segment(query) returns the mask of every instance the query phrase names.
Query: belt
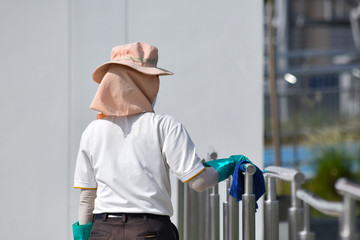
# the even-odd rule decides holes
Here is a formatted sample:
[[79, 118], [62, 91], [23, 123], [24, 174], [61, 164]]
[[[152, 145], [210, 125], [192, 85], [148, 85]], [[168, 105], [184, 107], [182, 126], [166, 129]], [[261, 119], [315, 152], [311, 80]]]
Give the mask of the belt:
[[152, 214], [144, 213], [102, 213], [100, 214], [95, 214], [94, 216], [94, 220], [101, 219], [105, 220], [108, 218], [123, 219], [121, 220], [126, 221], [127, 219], [131, 219], [152, 218], [157, 218], [170, 219], [170, 216]]

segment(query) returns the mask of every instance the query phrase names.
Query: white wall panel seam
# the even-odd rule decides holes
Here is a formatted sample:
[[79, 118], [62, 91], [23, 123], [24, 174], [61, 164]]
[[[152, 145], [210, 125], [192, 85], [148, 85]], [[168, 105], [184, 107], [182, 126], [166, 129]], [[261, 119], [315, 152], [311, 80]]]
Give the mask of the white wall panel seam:
[[67, 83], [68, 83], [67, 104], [67, 146], [66, 150], [67, 162], [66, 160], [67, 168], [66, 184], [67, 190], [66, 192], [67, 196], [67, 209], [66, 220], [67, 218], [66, 225], [66, 232], [70, 235], [72, 231], [71, 226], [71, 181], [71, 171], [72, 173], [71, 166], [71, 111], [71, 71], [72, 67], [71, 54], [71, 42], [72, 38], [71, 27], [72, 22], [71, 15], [71, 0], [68, 0], [68, 11], [67, 15], [68, 21], [68, 49], [67, 53], [68, 55]]

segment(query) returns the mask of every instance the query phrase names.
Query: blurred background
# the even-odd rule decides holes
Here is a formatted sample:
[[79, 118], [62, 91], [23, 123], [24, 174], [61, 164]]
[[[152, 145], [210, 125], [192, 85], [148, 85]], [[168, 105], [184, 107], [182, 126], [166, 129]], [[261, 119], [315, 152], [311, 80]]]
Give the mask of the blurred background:
[[[265, 140], [264, 163], [265, 167], [272, 165], [285, 166], [301, 170], [307, 177], [307, 181], [302, 187], [329, 201], [341, 201], [341, 196], [336, 193], [334, 186], [337, 179], [344, 177], [356, 181], [360, 180], [360, 170], [359, 165], [360, 153], [359, 149], [360, 129], [359, 121], [360, 111], [360, 33], [359, 24], [360, 10], [359, 1], [353, 0], [266, 0], [265, 5], [264, 42], [265, 46], [264, 111], [264, 132]], [[336, 239], [337, 231], [337, 219], [326, 217], [318, 212], [312, 210], [312, 229], [323, 239]], [[289, 186], [281, 186], [279, 194], [289, 195]]]

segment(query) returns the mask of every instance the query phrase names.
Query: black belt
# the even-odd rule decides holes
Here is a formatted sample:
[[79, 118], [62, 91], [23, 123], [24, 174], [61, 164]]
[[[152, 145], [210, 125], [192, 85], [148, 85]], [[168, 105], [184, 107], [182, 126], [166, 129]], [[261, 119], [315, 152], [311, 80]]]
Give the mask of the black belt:
[[108, 218], [122, 219], [123, 220], [132, 219], [151, 218], [162, 218], [171, 220], [169, 216], [152, 214], [144, 213], [102, 213], [100, 214], [95, 214], [94, 216], [94, 220], [98, 219], [102, 219], [105, 220]]

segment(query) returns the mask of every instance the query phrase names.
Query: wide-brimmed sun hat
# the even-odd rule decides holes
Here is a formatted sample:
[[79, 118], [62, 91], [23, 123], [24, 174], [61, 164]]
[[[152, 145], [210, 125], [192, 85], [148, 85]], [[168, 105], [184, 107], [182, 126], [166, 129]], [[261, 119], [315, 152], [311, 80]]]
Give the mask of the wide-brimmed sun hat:
[[156, 47], [146, 43], [138, 42], [120, 46], [116, 46], [112, 49], [111, 54], [111, 58], [109, 62], [103, 64], [94, 71], [93, 76], [93, 80], [99, 84], [108, 70], [111, 64], [118, 64], [127, 66], [132, 68], [142, 73], [150, 75], [172, 75], [173, 73], [164, 69], [157, 67], [158, 57], [158, 50]]

